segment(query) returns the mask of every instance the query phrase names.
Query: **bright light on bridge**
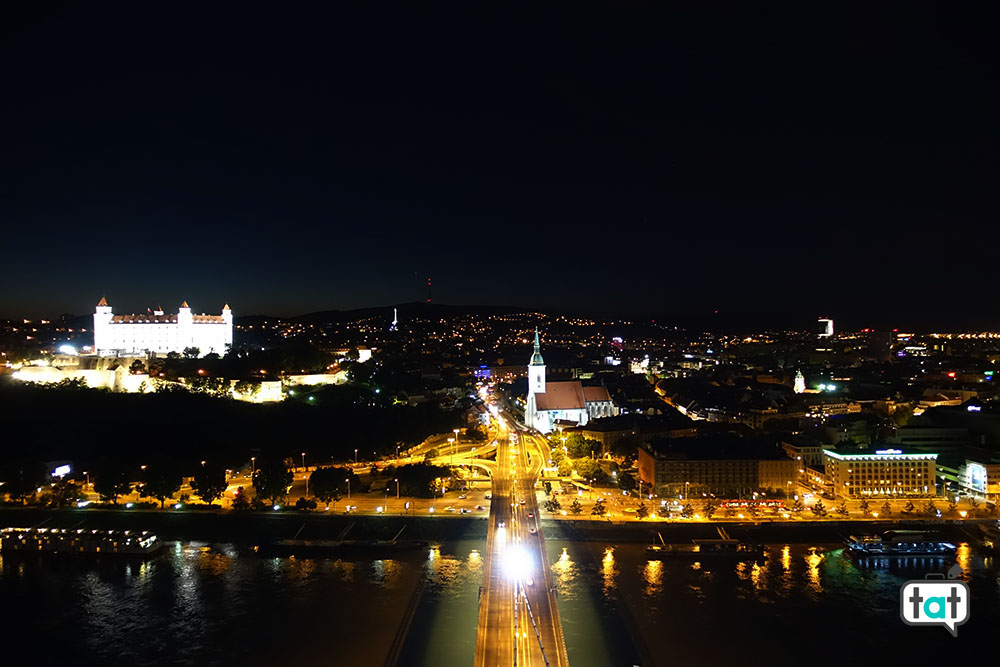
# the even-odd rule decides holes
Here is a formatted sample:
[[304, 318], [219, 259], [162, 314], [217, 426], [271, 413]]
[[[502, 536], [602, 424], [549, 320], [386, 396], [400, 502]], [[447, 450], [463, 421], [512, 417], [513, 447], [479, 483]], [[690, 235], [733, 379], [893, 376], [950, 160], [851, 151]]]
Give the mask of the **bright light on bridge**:
[[509, 579], [521, 581], [531, 575], [532, 565], [531, 559], [527, 552], [520, 546], [510, 546], [504, 553], [504, 570]]

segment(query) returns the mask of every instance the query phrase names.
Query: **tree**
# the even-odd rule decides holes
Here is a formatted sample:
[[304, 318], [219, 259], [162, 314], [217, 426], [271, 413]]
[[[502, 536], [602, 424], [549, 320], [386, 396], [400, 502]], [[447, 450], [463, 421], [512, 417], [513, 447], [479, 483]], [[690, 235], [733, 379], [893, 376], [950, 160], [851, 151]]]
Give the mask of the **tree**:
[[887, 517], [887, 518], [891, 516], [891, 504], [887, 499], [882, 506], [880, 511], [881, 511], [882, 516]]
[[608, 476], [601, 467], [598, 461], [588, 458], [581, 458], [574, 461], [574, 466], [580, 476], [586, 479], [591, 480], [598, 484], [606, 483]]
[[891, 414], [891, 419], [897, 427], [905, 426], [913, 416], [913, 408], [907, 405], [899, 405], [894, 408]]
[[685, 518], [690, 518], [694, 516], [695, 510], [692, 504], [689, 502], [682, 507], [681, 516]]
[[439, 453], [437, 449], [433, 448], [426, 452], [424, 458], [425, 462], [428, 462], [433, 459], [438, 457]]
[[735, 517], [737, 513], [735, 508], [730, 506], [724, 509], [724, 516], [727, 518], [731, 518]]
[[574, 499], [570, 506], [570, 511], [575, 515], [579, 515], [583, 509], [581, 504], [578, 498], [574, 498]]
[[425, 462], [401, 466], [395, 469], [395, 479], [399, 480], [400, 490], [403, 495], [428, 498], [433, 497], [448, 487], [451, 479], [451, 473], [449, 468], [442, 466], [436, 466]]
[[717, 510], [717, 506], [711, 501], [707, 501], [703, 507], [703, 512], [706, 518], [711, 519], [713, 515]]
[[0, 488], [0, 493], [7, 493], [11, 499], [23, 504], [26, 498], [36, 493], [36, 489], [42, 485], [47, 476], [43, 464], [37, 461], [29, 460], [21, 460], [6, 466], [0, 475], [4, 483]]
[[796, 498], [791, 507], [792, 512], [802, 512], [805, 508], [801, 498]]
[[50, 503], [55, 507], [65, 507], [73, 505], [79, 500], [81, 494], [79, 485], [74, 482], [62, 479], [53, 487], [50, 499]]
[[595, 516], [604, 516], [607, 512], [604, 499], [600, 497], [595, 503], [592, 509], [591, 515]]
[[176, 360], [180, 359], [180, 354], [175, 351], [171, 351], [167, 353], [166, 358], [169, 360]]
[[205, 502], [210, 505], [216, 500], [222, 497], [228, 486], [225, 469], [218, 465], [204, 465], [199, 468], [194, 476], [192, 483], [192, 487], [200, 498]]
[[130, 366], [130, 373], [135, 375], [142, 374], [146, 373], [146, 367], [141, 359], [135, 359]]
[[244, 380], [238, 380], [233, 387], [233, 392], [241, 396], [248, 397], [254, 397], [258, 395], [261, 388], [260, 383]]
[[641, 519], [645, 519], [649, 514], [649, 510], [645, 503], [640, 501], [640, 502], [636, 509], [636, 514], [637, 518]]
[[849, 511], [847, 506], [846, 501], [843, 501], [836, 506], [835, 511], [838, 515], [845, 518], [849, 516]]
[[317, 506], [316, 501], [312, 499], [308, 499], [304, 497], [300, 497], [295, 504], [295, 509], [299, 511], [304, 511], [315, 510]]
[[293, 473], [285, 461], [279, 458], [269, 457], [258, 462], [253, 477], [253, 482], [257, 498], [270, 500], [272, 504], [277, 504], [286, 497], [293, 480]]
[[865, 498], [859, 503], [859, 508], [863, 516], [867, 517], [871, 515], [871, 510], [869, 502]]
[[907, 502], [903, 509], [903, 514], [912, 514], [916, 509], [912, 501], [907, 501]]
[[588, 440], [578, 433], [574, 433], [567, 437], [565, 444], [566, 449], [570, 457], [575, 458], [590, 458], [592, 451], [601, 452], [601, 446], [599, 442], [594, 440]]
[[811, 510], [815, 516], [820, 517], [825, 517], [828, 513], [826, 508], [822, 500], [817, 500], [815, 504], [812, 506]]
[[103, 462], [97, 471], [93, 485], [94, 491], [98, 493], [102, 501], [117, 504], [118, 498], [129, 494], [134, 490], [128, 469], [123, 465], [116, 462]]
[[543, 489], [546, 495], [546, 496], [550, 496], [552, 492], [552, 487], [551, 482], [547, 481], [543, 481]]
[[179, 491], [183, 477], [173, 463], [166, 461], [162, 461], [148, 466], [143, 472], [143, 483], [141, 489], [141, 496], [154, 498], [161, 503], [161, 510], [164, 506], [165, 501]]
[[543, 508], [547, 511], [551, 513], [557, 512], [561, 510], [561, 505], [557, 498], [550, 498], [543, 502]]
[[192, 346], [184, 348], [183, 353], [184, 356], [189, 359], [193, 359], [197, 358], [200, 354], [200, 348]]
[[243, 487], [239, 487], [234, 496], [232, 504], [232, 509], [238, 511], [249, 510], [251, 506], [250, 501]]
[[978, 508], [980, 504], [978, 500], [974, 497], [969, 496], [968, 503], [970, 507], [974, 510]]
[[356, 489], [361, 487], [352, 470], [346, 468], [332, 467], [322, 467], [316, 469], [309, 477], [309, 487], [313, 494], [327, 505], [337, 502], [346, 492], [348, 484], [353, 484]]
[[953, 500], [948, 502], [947, 511], [949, 515], [956, 515], [958, 507], [957, 503]]
[[933, 501], [929, 501], [923, 505], [922, 511], [926, 516], [936, 517], [938, 514], [938, 509]]
[[619, 489], [627, 493], [631, 493], [636, 487], [636, 483], [634, 477], [626, 471], [620, 471], [617, 476], [617, 482]]

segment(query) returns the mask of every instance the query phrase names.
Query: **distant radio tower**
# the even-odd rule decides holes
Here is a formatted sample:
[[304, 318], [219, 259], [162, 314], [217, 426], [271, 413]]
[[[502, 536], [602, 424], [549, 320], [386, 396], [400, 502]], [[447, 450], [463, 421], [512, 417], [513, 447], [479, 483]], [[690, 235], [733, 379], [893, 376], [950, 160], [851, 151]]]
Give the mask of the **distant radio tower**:
[[431, 298], [431, 279], [432, 278], [428, 277], [427, 282], [427, 296], [426, 301], [427, 303], [431, 303], [432, 299]]
[[393, 320], [391, 324], [390, 331], [396, 331], [398, 322], [397, 323], [398, 318], [397, 313], [397, 308], [394, 308], [394, 316]]

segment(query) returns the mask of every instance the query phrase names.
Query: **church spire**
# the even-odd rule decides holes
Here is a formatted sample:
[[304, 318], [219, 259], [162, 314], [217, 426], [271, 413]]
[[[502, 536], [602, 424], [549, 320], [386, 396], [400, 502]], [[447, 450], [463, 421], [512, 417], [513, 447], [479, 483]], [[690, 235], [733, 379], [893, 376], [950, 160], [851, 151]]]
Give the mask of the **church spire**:
[[540, 342], [538, 329], [536, 327], [534, 342], [534, 349], [530, 364], [536, 366], [545, 365], [540, 351]]
[[100, 300], [97, 305], [97, 306], [101, 307], [105, 307], [109, 305], [108, 304], [105, 296], [102, 296]]

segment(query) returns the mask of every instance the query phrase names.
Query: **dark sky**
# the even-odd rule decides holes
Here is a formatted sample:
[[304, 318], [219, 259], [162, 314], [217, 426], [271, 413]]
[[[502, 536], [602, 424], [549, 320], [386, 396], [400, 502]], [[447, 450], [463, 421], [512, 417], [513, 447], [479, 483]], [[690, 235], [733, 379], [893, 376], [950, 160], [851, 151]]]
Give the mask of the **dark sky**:
[[383, 9], [378, 15], [340, 11], [338, 4], [33, 3], [0, 21], [2, 67], [0, 218], [3, 222], [0, 316], [88, 312], [103, 293], [119, 312], [188, 300], [197, 311], [215, 311], [227, 300], [238, 314], [281, 314], [422, 300], [427, 276], [434, 277], [434, 301], [596, 309], [626, 313], [797, 312], [845, 317], [929, 317], [943, 323], [995, 322], [998, 87], [993, 17], [943, 4], [905, 3], [896, 8], [807, 3], [686, 3], [668, 11], [631, 5], [599, 11], [568, 9], [546, 13]]

